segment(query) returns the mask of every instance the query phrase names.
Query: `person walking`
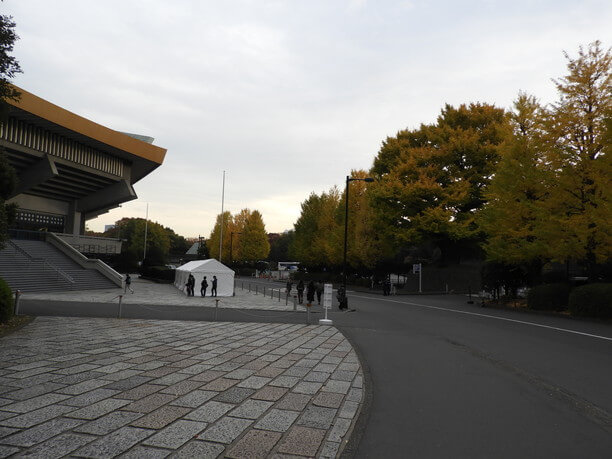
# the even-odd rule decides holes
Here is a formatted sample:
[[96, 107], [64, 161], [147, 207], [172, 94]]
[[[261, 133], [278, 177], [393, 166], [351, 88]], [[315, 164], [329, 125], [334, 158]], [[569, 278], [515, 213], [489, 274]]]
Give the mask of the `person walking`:
[[213, 276], [211, 291], [211, 296], [217, 297], [217, 280], [216, 276]]
[[129, 273], [127, 274], [126, 275], [125, 282], [125, 286], [124, 293], [127, 293], [128, 289], [133, 295], [134, 291], [131, 287], [131, 277]]
[[205, 275], [201, 283], [201, 296], [204, 297], [206, 296], [206, 292], [208, 285], [207, 278]]
[[293, 283], [292, 285], [291, 279], [290, 281], [289, 279], [286, 285], [286, 296], [289, 297], [291, 293], [292, 287]]
[[194, 296], [195, 280], [194, 276], [190, 273], [188, 277], [187, 286], [187, 295], [190, 296]]
[[303, 299], [304, 288], [304, 284], [303, 280], [300, 280], [297, 285], [298, 303], [302, 305]]
[[347, 310], [348, 308], [348, 304], [346, 295], [346, 291], [343, 285], [341, 285], [338, 289], [337, 293], [337, 297], [339, 304], [339, 309], [342, 310]]
[[316, 288], [316, 294], [318, 305], [321, 305], [321, 298], [323, 293], [324, 287], [322, 282], [317, 282], [315, 286]]
[[311, 279], [307, 285], [307, 306], [311, 306], [314, 301], [315, 294], [315, 290], [316, 290], [314, 282]]

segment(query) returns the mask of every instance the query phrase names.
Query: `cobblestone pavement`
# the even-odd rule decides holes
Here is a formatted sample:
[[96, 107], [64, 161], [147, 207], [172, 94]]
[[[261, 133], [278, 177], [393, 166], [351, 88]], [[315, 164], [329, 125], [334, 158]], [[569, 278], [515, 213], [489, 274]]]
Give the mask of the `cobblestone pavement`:
[[109, 458], [216, 457], [243, 458], [304, 456], [335, 457], [347, 440], [360, 409], [363, 392], [363, 377], [357, 356], [347, 340], [334, 327], [281, 324], [164, 321], [142, 320], [39, 317], [28, 326], [0, 340], [0, 456]]
[[[119, 288], [109, 289], [40, 293], [27, 293], [22, 295], [23, 299], [36, 299], [66, 301], [83, 301], [95, 303], [113, 303], [118, 304], [120, 294], [122, 296], [122, 303], [130, 304], [171, 305], [201, 307], [215, 307], [215, 298], [209, 296], [204, 298], [200, 296], [188, 297], [171, 284], [159, 284], [145, 280], [139, 279], [134, 274], [132, 282], [134, 293], [126, 292]], [[249, 281], [236, 279], [235, 297], [217, 297], [220, 308], [279, 310], [285, 311], [294, 309], [293, 298], [286, 301], [284, 287], [280, 293], [280, 302], [278, 297], [279, 289], [275, 286], [265, 288], [260, 284], [252, 283], [249, 292]], [[301, 305], [296, 305], [297, 310], [304, 311], [305, 307]]]

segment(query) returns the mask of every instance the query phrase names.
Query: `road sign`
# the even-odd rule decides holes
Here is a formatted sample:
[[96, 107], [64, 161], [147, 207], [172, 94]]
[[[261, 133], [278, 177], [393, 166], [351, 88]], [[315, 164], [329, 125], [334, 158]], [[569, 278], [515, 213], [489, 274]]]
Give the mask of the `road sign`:
[[420, 273], [421, 271], [421, 265], [420, 263], [418, 264], [413, 264], [413, 273]]
[[333, 297], [332, 288], [332, 284], [324, 284], [323, 301], [323, 305], [324, 309], [331, 309], [332, 305], [332, 295]]

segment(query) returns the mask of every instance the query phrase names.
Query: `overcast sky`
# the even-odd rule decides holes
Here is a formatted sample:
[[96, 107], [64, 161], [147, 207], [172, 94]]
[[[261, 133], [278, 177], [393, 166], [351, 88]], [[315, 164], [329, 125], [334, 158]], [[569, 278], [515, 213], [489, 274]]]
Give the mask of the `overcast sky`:
[[319, 193], [335, 185], [342, 187], [350, 169], [369, 168], [384, 139], [400, 130], [434, 122], [443, 105], [481, 101], [508, 108], [520, 90], [533, 94], [546, 104], [557, 97], [550, 79], [565, 75], [564, 49], [574, 56], [578, 47], [600, 38], [606, 48], [612, 44], [612, 3], [608, 0], [461, 0], [376, 0], [171, 0], [3, 0], [0, 9], [15, 18], [19, 38], [14, 53], [24, 72], [13, 81], [19, 86], [51, 102], [115, 130], [154, 136], [155, 144], [168, 149], [164, 164], [134, 186], [139, 198], [87, 223], [95, 231], [123, 217], [144, 217], [149, 202], [149, 218], [171, 228], [183, 236], [208, 236], [221, 207], [222, 171], [226, 170], [225, 209], [235, 213], [246, 207], [261, 211], [269, 233], [291, 229], [300, 213], [300, 205], [312, 191]]

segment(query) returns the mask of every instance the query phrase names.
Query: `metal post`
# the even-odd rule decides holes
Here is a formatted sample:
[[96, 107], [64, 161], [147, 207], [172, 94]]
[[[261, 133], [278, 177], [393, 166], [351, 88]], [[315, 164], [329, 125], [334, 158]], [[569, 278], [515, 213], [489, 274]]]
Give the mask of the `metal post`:
[[296, 311], [297, 309], [297, 298], [294, 294], [293, 299], [293, 310]]
[[258, 284], [256, 284], [256, 288], [255, 293], [257, 296], [258, 292]]
[[266, 295], [266, 287], [264, 284], [264, 288], [263, 292], [264, 298]]
[[223, 171], [222, 198], [221, 219], [220, 231], [219, 252], [219, 262], [222, 262], [222, 249], [223, 237], [224, 215], [224, 200], [225, 178], [225, 171]]
[[217, 321], [218, 317], [218, 304], [220, 300], [219, 299], [215, 299], [216, 304], [215, 309], [215, 313], [214, 320]]
[[121, 318], [122, 314], [122, 299], [123, 295], [120, 294], [118, 297], [119, 297], [118, 314], [118, 318]]
[[344, 234], [344, 241], [343, 264], [343, 287], [346, 292], [346, 282], [347, 276], [346, 272], [347, 262], [347, 249], [348, 227], [348, 213], [349, 191], [349, 184], [350, 176], [346, 175], [345, 198], [345, 211]]
[[419, 264], [419, 293], [422, 293], [422, 273], [423, 267], [422, 269], [422, 264]]
[[249, 282], [248, 287], [249, 294], [251, 291], [251, 285]]
[[20, 290], [16, 290], [15, 293], [15, 294], [14, 314], [19, 316], [19, 306], [21, 294], [21, 292]]

